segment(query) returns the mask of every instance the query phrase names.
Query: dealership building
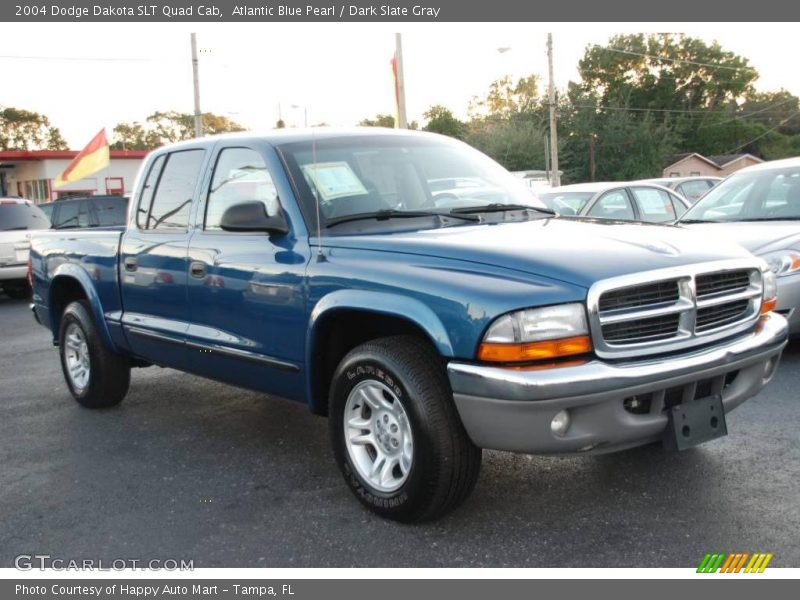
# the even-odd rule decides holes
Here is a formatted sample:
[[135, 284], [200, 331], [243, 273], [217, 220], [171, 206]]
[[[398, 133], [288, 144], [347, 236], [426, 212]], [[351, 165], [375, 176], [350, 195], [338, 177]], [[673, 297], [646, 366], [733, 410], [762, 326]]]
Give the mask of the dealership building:
[[0, 151], [0, 197], [15, 196], [29, 199], [38, 204], [53, 201], [61, 198], [78, 195], [130, 194], [139, 168], [148, 151], [134, 150], [110, 150], [110, 165], [91, 176], [58, 188], [53, 188], [53, 182], [77, 155], [79, 151], [39, 150], [37, 151]]

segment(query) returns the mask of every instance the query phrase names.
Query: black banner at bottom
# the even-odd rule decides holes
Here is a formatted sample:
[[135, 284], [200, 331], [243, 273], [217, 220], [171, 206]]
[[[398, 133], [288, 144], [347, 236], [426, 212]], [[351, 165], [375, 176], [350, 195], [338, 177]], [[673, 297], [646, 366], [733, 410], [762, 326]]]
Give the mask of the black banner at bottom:
[[790, 591], [797, 592], [797, 582], [789, 579], [768, 579], [757, 575], [743, 576], [727, 576], [708, 574], [689, 579], [660, 580], [652, 579], [620, 580], [605, 579], [597, 580], [512, 579], [490, 580], [395, 579], [261, 580], [125, 579], [98, 578], [94, 580], [48, 579], [0, 580], [0, 596], [3, 600], [16, 599], [84, 600], [91, 598], [106, 600], [158, 599], [195, 600], [245, 600], [278, 598], [284, 600], [335, 600], [341, 599], [420, 600], [427, 598], [469, 600], [532, 600], [542, 598], [571, 599], [635, 597], [646, 597], [650, 600], [703, 597], [708, 598], [708, 594], [725, 594], [725, 599], [752, 598], [757, 593], [771, 597], [789, 597]]

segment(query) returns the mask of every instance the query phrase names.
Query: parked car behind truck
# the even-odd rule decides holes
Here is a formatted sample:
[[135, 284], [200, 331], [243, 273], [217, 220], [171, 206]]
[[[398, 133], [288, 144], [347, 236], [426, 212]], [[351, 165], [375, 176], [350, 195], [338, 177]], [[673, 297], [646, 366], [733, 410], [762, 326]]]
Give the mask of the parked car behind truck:
[[[362, 503], [380, 515], [402, 521], [434, 519], [455, 508], [469, 495], [478, 477], [482, 447], [536, 454], [610, 452], [661, 440], [680, 449], [725, 434], [725, 414], [762, 389], [774, 374], [786, 337], [786, 320], [770, 312], [776, 279], [766, 265], [735, 244], [708, 246], [703, 238], [675, 227], [594, 223], [555, 217], [512, 175], [467, 145], [438, 135], [389, 130], [283, 131], [263, 136], [240, 134], [200, 139], [161, 148], [146, 158], [134, 189], [126, 231], [46, 232], [33, 239], [32, 262], [35, 319], [51, 329], [70, 392], [81, 405], [98, 409], [120, 403], [128, 390], [131, 367], [158, 364], [303, 402], [316, 414], [328, 415], [333, 452], [348, 486]], [[440, 208], [430, 184], [449, 178], [477, 178], [493, 191], [490, 202], [465, 190]]]
[[29, 254], [31, 232], [49, 228], [50, 224], [45, 214], [35, 205], [31, 201], [20, 198], [0, 198], [0, 287], [10, 298], [21, 299], [28, 297], [30, 292], [27, 276], [27, 266]]
[[681, 218], [679, 224], [714, 239], [722, 238], [736, 242], [767, 261], [777, 278], [779, 294], [776, 311], [788, 318], [791, 336], [800, 336], [800, 157], [762, 163], [738, 171], [712, 190]]

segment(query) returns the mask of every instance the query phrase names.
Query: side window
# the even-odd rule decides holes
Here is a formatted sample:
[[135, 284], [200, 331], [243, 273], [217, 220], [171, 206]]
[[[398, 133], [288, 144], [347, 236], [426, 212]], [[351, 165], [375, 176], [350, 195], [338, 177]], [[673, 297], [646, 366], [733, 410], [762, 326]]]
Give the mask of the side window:
[[204, 155], [204, 150], [198, 150], [175, 151], [169, 155], [158, 183], [146, 223], [146, 228], [163, 230], [174, 229], [187, 229], [192, 200]]
[[638, 205], [641, 215], [642, 221], [655, 223], [668, 222], [676, 219], [677, 217], [672, 200], [668, 192], [662, 190], [651, 188], [632, 188], [633, 193]]
[[126, 221], [127, 203], [122, 199], [95, 199], [92, 203], [98, 226], [111, 226], [124, 225]]
[[593, 206], [587, 215], [594, 217], [610, 219], [625, 220], [635, 220], [633, 208], [628, 197], [624, 190], [613, 190], [603, 195]]
[[221, 218], [226, 209], [235, 204], [250, 201], [259, 201], [263, 203], [268, 216], [275, 216], [280, 210], [275, 186], [264, 161], [260, 154], [252, 149], [242, 148], [226, 148], [221, 151], [217, 160], [208, 196], [205, 223], [206, 230], [219, 230]]
[[699, 199], [710, 188], [706, 180], [695, 180], [693, 181], [688, 181], [678, 186], [677, 191], [686, 198], [693, 202]]
[[144, 183], [137, 212], [136, 221], [137, 226], [141, 229], [145, 229], [147, 218], [149, 214], [156, 185], [164, 163], [165, 155], [159, 155], [153, 162]]
[[90, 222], [88, 208], [88, 203], [85, 199], [79, 203], [78, 220], [77, 226], [82, 228], [90, 226]]
[[64, 228], [74, 228], [78, 227], [79, 217], [79, 202], [71, 201], [66, 200], [59, 204], [58, 209], [58, 221], [55, 226], [59, 229]]

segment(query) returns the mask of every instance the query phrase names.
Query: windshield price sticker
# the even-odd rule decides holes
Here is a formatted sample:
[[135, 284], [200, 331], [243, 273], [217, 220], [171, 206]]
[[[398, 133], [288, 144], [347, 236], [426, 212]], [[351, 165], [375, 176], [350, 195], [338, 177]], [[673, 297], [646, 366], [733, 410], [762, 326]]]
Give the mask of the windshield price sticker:
[[303, 165], [302, 169], [307, 177], [314, 183], [323, 200], [330, 200], [348, 196], [367, 195], [368, 191], [347, 162], [342, 161], [338, 162], [319, 163]]

